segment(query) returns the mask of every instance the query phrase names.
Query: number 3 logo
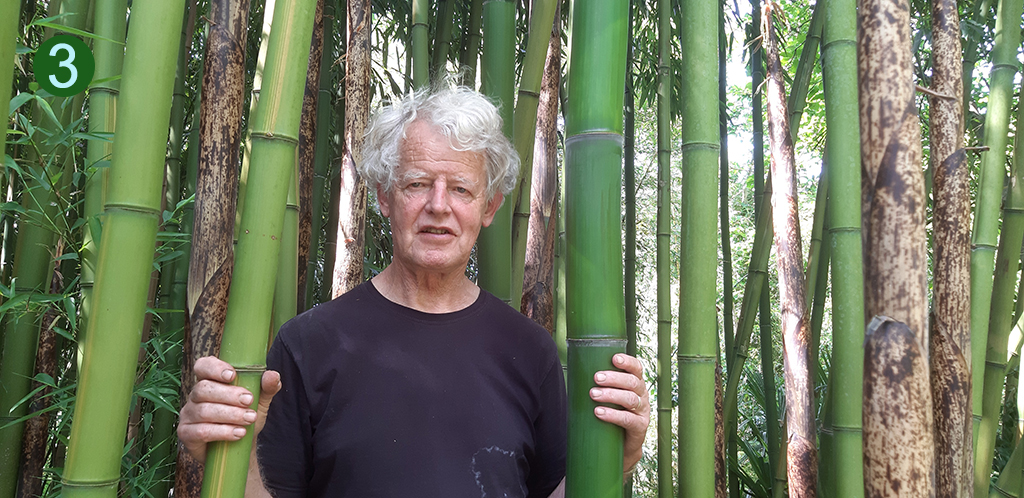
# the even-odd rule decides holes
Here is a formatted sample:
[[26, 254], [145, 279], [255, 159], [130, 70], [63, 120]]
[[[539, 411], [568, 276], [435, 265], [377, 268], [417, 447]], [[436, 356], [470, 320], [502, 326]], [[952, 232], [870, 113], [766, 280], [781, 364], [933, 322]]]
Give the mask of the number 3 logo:
[[48, 77], [51, 83], [56, 87], [60, 89], [64, 89], [72, 87], [78, 78], [78, 70], [73, 64], [75, 57], [75, 51], [73, 47], [66, 43], [57, 43], [49, 52], [49, 56], [54, 57], [59, 51], [63, 50], [67, 52], [68, 56], [67, 58], [59, 62], [58, 67], [66, 68], [70, 71], [71, 77], [65, 82], [60, 82], [54, 74], [49, 74]]
[[81, 39], [68, 35], [58, 35], [52, 37], [41, 44], [37, 49], [33, 65], [36, 80], [44, 90], [56, 96], [70, 97], [85, 90], [91, 81], [95, 70], [95, 61], [89, 48]]

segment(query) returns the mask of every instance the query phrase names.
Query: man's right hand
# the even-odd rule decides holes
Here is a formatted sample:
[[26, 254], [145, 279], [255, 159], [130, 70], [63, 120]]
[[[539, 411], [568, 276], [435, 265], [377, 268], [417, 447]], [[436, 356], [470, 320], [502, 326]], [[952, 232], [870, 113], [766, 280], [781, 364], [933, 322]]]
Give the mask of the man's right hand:
[[229, 364], [215, 357], [204, 357], [197, 360], [194, 370], [198, 380], [188, 397], [187, 403], [181, 410], [177, 433], [180, 441], [188, 452], [201, 463], [205, 461], [207, 443], [214, 441], [236, 441], [244, 437], [248, 426], [252, 425], [256, 436], [262, 430], [270, 403], [282, 386], [278, 372], [269, 370], [264, 373], [261, 380], [261, 390], [257, 408], [252, 410], [253, 396], [247, 389], [229, 384], [235, 380], [236, 372]]

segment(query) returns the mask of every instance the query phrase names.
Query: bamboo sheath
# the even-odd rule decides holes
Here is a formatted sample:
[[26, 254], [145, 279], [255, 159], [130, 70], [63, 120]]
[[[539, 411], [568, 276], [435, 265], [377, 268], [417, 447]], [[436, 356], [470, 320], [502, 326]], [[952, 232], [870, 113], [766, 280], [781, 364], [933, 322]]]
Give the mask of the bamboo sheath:
[[[969, 496], [973, 491], [973, 464], [971, 401], [970, 267], [970, 236], [968, 224], [962, 221], [970, 218], [970, 172], [963, 146], [963, 89], [959, 17], [955, 0], [941, 0], [932, 3], [932, 53], [933, 61], [932, 90], [951, 98], [930, 97], [930, 164], [934, 179], [933, 247], [934, 251], [933, 309], [930, 326], [932, 392], [936, 430], [936, 496]], [[1013, 277], [1008, 278], [1011, 293], [1005, 301], [1012, 307]], [[1020, 249], [1018, 245], [1016, 256], [1019, 262]], [[1004, 219], [1004, 231], [1009, 227]]]
[[572, 22], [574, 46], [569, 62], [573, 76], [568, 83], [573, 102], [594, 104], [570, 106], [566, 115], [565, 168], [566, 196], [566, 299], [568, 346], [568, 405], [569, 421], [566, 487], [566, 496], [570, 498], [622, 497], [623, 430], [594, 418], [595, 403], [588, 396], [596, 371], [612, 367], [611, 356], [625, 349], [625, 331], [620, 213], [623, 130], [622, 112], [624, 93], [626, 50], [626, 20], [629, 5], [627, 0], [607, 0], [575, 5]]
[[767, 90], [772, 179], [776, 186], [772, 196], [772, 205], [779, 283], [786, 394], [786, 414], [788, 422], [787, 466], [790, 497], [816, 497], [817, 477], [816, 430], [814, 416], [813, 382], [810, 374], [808, 350], [809, 337], [796, 188], [795, 160], [787, 113], [781, 62], [779, 58], [778, 38], [772, 22], [773, 12], [766, 8], [763, 14], [762, 39], [767, 39], [766, 60], [768, 67], [768, 81]]
[[862, 399], [864, 316], [864, 293], [861, 230], [861, 191], [860, 136], [857, 93], [856, 26], [856, 0], [832, 0], [823, 4], [826, 11], [823, 29], [822, 72], [825, 97], [828, 180], [830, 194], [828, 204], [831, 253], [831, 279], [833, 347], [831, 366], [831, 410], [833, 438], [832, 467], [843, 471], [834, 473], [834, 488], [836, 498], [863, 497]]
[[934, 496], [934, 431], [930, 383], [927, 320], [927, 243], [925, 231], [925, 203], [920, 127], [916, 108], [909, 4], [904, 1], [862, 0], [859, 7], [857, 48], [862, 169], [862, 208], [864, 260], [864, 307], [866, 319], [873, 318], [865, 339], [863, 436], [865, 494], [871, 496]]
[[717, 334], [716, 320], [717, 240], [717, 191], [706, 186], [716, 184], [719, 158], [718, 43], [718, 2], [686, 0], [680, 6], [684, 22], [681, 31], [683, 85], [681, 97], [682, 148], [683, 184], [681, 217], [683, 230], [679, 259], [687, 264], [680, 264], [678, 376], [679, 398], [688, 401], [678, 407], [678, 442], [679, 496], [711, 497], [715, 493], [714, 451], [714, 395]]
[[[735, 420], [736, 404], [739, 382], [748, 353], [749, 343], [761, 295], [767, 276], [767, 266], [771, 248], [771, 236], [773, 232], [771, 198], [772, 186], [770, 178], [764, 185], [763, 196], [756, 208], [755, 234], [744, 292], [740, 308], [740, 317], [734, 338], [732, 350], [726, 350], [727, 363], [730, 367], [728, 374], [725, 392], [725, 418], [728, 424]], [[787, 104], [787, 108], [803, 108], [809, 80], [809, 74], [813, 68], [814, 57], [801, 58], [802, 64], [798, 65], [794, 82]], [[803, 50], [816, 49], [817, 36], [813, 32], [808, 34], [808, 40]], [[798, 136], [799, 120], [790, 121], [790, 134], [794, 137]], [[734, 358], [739, 358], [739, 363], [734, 363]], [[824, 2], [815, 5], [816, 10]]]
[[[481, 55], [482, 91], [498, 108], [503, 122], [503, 131], [508, 138], [513, 136], [514, 71], [515, 31], [515, 2], [507, 0], [485, 0], [483, 10], [483, 51]], [[511, 233], [512, 215], [511, 203], [507, 198], [497, 212], [490, 226], [482, 228], [477, 243], [477, 253], [479, 269], [478, 282], [480, 286], [508, 304], [511, 304], [512, 281], [511, 277], [512, 251]]]
[[538, 0], [533, 3], [530, 26], [530, 34], [527, 46], [513, 119], [513, 143], [520, 159], [519, 177], [515, 188], [506, 203], [512, 208], [511, 245], [512, 249], [510, 302], [514, 304], [520, 303], [523, 291], [523, 272], [525, 264], [526, 242], [529, 224], [534, 148], [541, 80], [544, 73], [548, 44], [558, 2], [554, 0]]
[[658, 42], [659, 52], [657, 108], [658, 129], [658, 147], [656, 239], [657, 299], [657, 426], [658, 494], [659, 498], [674, 498], [672, 458], [672, 346], [671, 342], [672, 324], [671, 281], [671, 221], [672, 213], [671, 150], [672, 146], [671, 91], [672, 86], [671, 59], [671, 12], [669, 0], [659, 0], [657, 7], [658, 15]]
[[1017, 69], [1016, 53], [1021, 43], [1020, 30], [1020, 18], [1024, 5], [1020, 0], [998, 0], [995, 36], [991, 55], [992, 67], [990, 79], [990, 90], [984, 128], [984, 144], [987, 148], [981, 156], [971, 240], [971, 365], [976, 366], [972, 370], [972, 407], [974, 419], [975, 457], [975, 496], [987, 496], [988, 474], [994, 449], [994, 434], [998, 416], [987, 420], [983, 417], [984, 392], [990, 390], [1002, 391], [1002, 382], [986, 387], [985, 369], [981, 368], [987, 358], [989, 321], [992, 297], [1000, 206], [1006, 173], [1005, 154], [1008, 138], [1008, 125], [1013, 93], [1013, 83]]
[[[51, 145], [41, 132], [32, 137], [36, 146], [27, 154], [27, 168], [33, 171], [26, 177], [21, 202], [23, 212], [19, 217], [19, 229], [12, 272], [12, 279], [15, 293], [22, 294], [44, 294], [48, 292], [53, 267], [52, 252], [62, 212], [69, 203], [67, 196], [68, 177], [62, 173], [65, 162], [76, 151], [64, 144]], [[0, 426], [10, 425], [0, 431], [0, 496], [13, 496], [16, 488], [25, 421], [13, 423], [28, 414], [28, 403], [19, 403], [30, 392], [40, 328], [39, 320], [44, 307], [37, 303], [7, 317], [0, 339]], [[58, 123], [46, 118], [39, 104], [34, 107], [32, 119], [34, 126], [60, 132], [77, 118], [73, 100], [61, 111], [57, 105], [67, 99], [55, 98], [46, 99], [57, 114]], [[64, 14], [60, 22], [70, 28], [84, 29], [88, 4], [86, 0], [68, 0], [62, 3], [50, 5], [50, 15]]]
[[[246, 388], [258, 398], [260, 379], [265, 368], [266, 343], [262, 340], [271, 324], [271, 317], [267, 312], [272, 305], [277, 263], [281, 249], [281, 236], [289, 185], [293, 176], [305, 75], [301, 69], [308, 66], [313, 19], [317, 0], [279, 0], [274, 12], [274, 32], [269, 41], [264, 71], [265, 85], [250, 128], [253, 145], [246, 195], [250, 197], [242, 217], [235, 257], [236, 267], [232, 281], [220, 357], [237, 369], [236, 384]], [[241, 441], [212, 443], [209, 447], [203, 485], [203, 497], [243, 496], [253, 440], [250, 430]]]
[[342, 155], [336, 166], [339, 172], [337, 216], [333, 229], [335, 250], [332, 265], [324, 268], [332, 268], [331, 296], [336, 297], [362, 283], [364, 279], [363, 262], [365, 250], [365, 228], [367, 197], [367, 186], [356, 170], [356, 166], [362, 159], [362, 141], [369, 118], [371, 95], [371, 51], [370, 40], [372, 13], [370, 0], [347, 0], [345, 75], [344, 79], [345, 105], [343, 133]]
[[133, 8], [118, 102], [120, 110], [114, 144], [105, 209], [106, 214], [94, 292], [95, 308], [88, 324], [82, 369], [63, 481], [63, 496], [116, 496], [120, 472], [123, 433], [127, 419], [138, 351], [156, 234], [160, 218], [160, 202], [166, 141], [184, 0], [136, 1]]

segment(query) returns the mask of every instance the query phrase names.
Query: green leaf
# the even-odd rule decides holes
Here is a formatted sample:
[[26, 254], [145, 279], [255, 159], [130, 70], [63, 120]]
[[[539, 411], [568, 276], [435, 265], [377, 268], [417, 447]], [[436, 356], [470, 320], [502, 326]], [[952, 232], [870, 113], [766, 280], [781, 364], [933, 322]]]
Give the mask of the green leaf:
[[16, 46], [16, 54], [20, 55], [25, 54], [32, 53], [36, 52], [34, 51], [36, 50], [26, 46], [19, 43]]
[[99, 215], [95, 215], [97, 216], [90, 217], [88, 221], [91, 235], [95, 244], [98, 248], [100, 243], [102, 234], [102, 223], [100, 222]]
[[77, 252], [70, 252], [62, 255], [54, 259], [54, 263], [55, 262], [66, 260], [73, 260], [77, 261], [79, 258]]
[[27, 212], [20, 204], [13, 202], [8, 202], [0, 204], [0, 211], [13, 212], [21, 214], [25, 214]]
[[26, 102], [34, 97], [34, 94], [27, 92], [20, 92], [17, 96], [13, 97], [10, 101], [8, 116], [13, 115], [15, 111], [22, 105]]
[[117, 75], [97, 80], [95, 80], [90, 83], [89, 88], [95, 88], [105, 83], [116, 81], [121, 79], [121, 75]]
[[106, 41], [112, 43], [124, 46], [125, 42], [120, 42], [115, 40], [90, 33], [86, 31], [51, 22], [46, 19], [34, 22], [29, 25], [31, 26], [39, 26], [48, 27], [57, 31], [63, 32], [76, 35], [87, 38]]
[[10, 155], [5, 154], [4, 163], [4, 167], [8, 170], [12, 170], [18, 174], [18, 175], [22, 175], [22, 172], [17, 163]]
[[54, 113], [52, 108], [47, 100], [39, 96], [39, 94], [34, 95], [34, 96], [37, 103], [45, 112], [50, 119], [60, 127], [60, 122]]

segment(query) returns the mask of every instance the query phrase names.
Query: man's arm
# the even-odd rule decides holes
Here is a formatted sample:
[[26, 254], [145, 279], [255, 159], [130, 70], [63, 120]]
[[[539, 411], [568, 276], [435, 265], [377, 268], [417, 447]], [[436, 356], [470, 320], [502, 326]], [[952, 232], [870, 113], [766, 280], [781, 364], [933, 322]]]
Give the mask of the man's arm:
[[563, 477], [562, 481], [558, 485], [552, 492], [549, 496], [549, 498], [564, 498], [565, 494], [565, 487], [566, 479]]
[[271, 494], [266, 488], [263, 481], [261, 471], [257, 457], [257, 448], [254, 440], [250, 458], [245, 494], [245, 498], [272, 498]]

